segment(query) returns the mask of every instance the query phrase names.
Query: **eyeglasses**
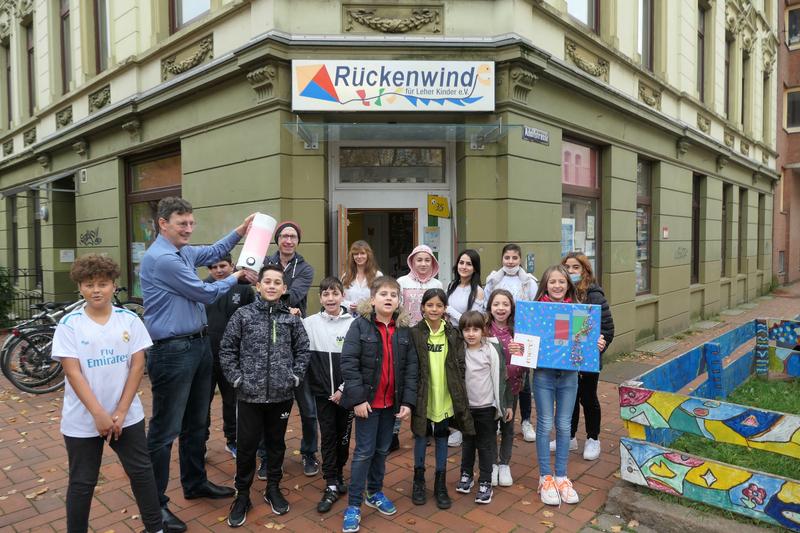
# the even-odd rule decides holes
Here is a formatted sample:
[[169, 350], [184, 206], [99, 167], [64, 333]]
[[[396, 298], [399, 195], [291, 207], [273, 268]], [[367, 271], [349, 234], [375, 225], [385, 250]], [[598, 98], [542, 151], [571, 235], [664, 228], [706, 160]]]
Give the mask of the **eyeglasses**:
[[279, 239], [284, 240], [289, 240], [293, 241], [298, 240], [298, 236], [296, 235], [286, 234], [282, 234], [278, 236]]
[[179, 228], [184, 229], [193, 228], [198, 224], [194, 221], [189, 222], [185, 221], [178, 223], [173, 223], [173, 225]]

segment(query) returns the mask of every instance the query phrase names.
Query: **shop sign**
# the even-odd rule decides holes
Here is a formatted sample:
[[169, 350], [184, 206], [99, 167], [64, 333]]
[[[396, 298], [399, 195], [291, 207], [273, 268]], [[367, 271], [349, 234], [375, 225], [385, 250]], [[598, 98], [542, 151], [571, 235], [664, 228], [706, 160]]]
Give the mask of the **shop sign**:
[[548, 131], [528, 126], [523, 126], [522, 137], [525, 140], [534, 142], [546, 145], [549, 145], [549, 133]]
[[293, 60], [292, 65], [292, 110], [297, 111], [493, 111], [495, 102], [494, 62], [488, 61], [389, 61]]
[[428, 194], [428, 215], [441, 218], [450, 218], [450, 214], [449, 201], [447, 197], [433, 194]]

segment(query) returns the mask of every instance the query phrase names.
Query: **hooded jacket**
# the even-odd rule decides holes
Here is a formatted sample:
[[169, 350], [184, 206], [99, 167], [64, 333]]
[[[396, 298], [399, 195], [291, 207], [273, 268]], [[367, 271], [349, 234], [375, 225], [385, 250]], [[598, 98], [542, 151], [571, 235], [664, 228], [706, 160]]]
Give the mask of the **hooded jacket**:
[[[475, 435], [474, 423], [470, 413], [465, 381], [466, 364], [463, 338], [458, 330], [445, 321], [444, 325], [447, 342], [447, 351], [445, 359], [445, 370], [447, 387], [453, 406], [454, 427], [468, 435]], [[431, 375], [428, 342], [430, 335], [430, 329], [426, 321], [422, 320], [411, 328], [411, 335], [418, 357], [417, 399], [412, 415], [411, 426], [412, 432], [417, 436], [425, 437], [428, 424], [427, 419], [428, 395]]]
[[[376, 324], [376, 316], [371, 304], [367, 301], [362, 303], [359, 307], [360, 316], [355, 319], [346, 335], [341, 357], [341, 373], [345, 385], [340, 405], [347, 410], [365, 402], [372, 403], [379, 384], [383, 362], [383, 346], [380, 333]], [[394, 315], [396, 327], [392, 340], [394, 380], [395, 384], [393, 410], [398, 413], [401, 404], [413, 408], [416, 402], [417, 389], [418, 360], [408, 325], [408, 316], [401, 310]]]
[[535, 297], [538, 287], [538, 281], [536, 277], [528, 273], [521, 267], [519, 267], [516, 276], [507, 275], [503, 268], [496, 271], [492, 271], [486, 279], [486, 284], [484, 289], [485, 299], [488, 302], [491, 293], [496, 289], [500, 288], [508, 290], [514, 298], [514, 301], [533, 301]]
[[[417, 323], [422, 319], [421, 310], [421, 300], [425, 290], [433, 288], [443, 289], [443, 285], [436, 277], [439, 271], [439, 264], [430, 247], [423, 245], [419, 245], [413, 249], [407, 260], [410, 271], [408, 274], [397, 279], [401, 289], [401, 306], [410, 316], [412, 325]], [[423, 279], [419, 277], [413, 268], [413, 257], [420, 252], [425, 252], [431, 255], [432, 259], [431, 272], [430, 276]]]
[[[294, 256], [283, 269], [284, 271], [284, 280], [286, 284], [289, 297], [288, 302], [289, 307], [299, 308], [301, 312], [301, 316], [306, 317], [307, 299], [307, 295], [312, 283], [314, 275], [314, 271], [312, 266], [304, 260], [303, 256], [295, 252]], [[280, 260], [280, 252], [276, 251], [273, 255], [265, 256], [264, 265], [271, 264], [282, 266]]]
[[333, 316], [323, 310], [304, 319], [303, 324], [308, 335], [311, 354], [306, 376], [312, 395], [327, 398], [333, 395], [343, 384], [340, 367], [341, 353], [345, 337], [354, 319], [347, 309], [342, 307], [339, 315]]
[[236, 389], [237, 399], [249, 403], [277, 403], [294, 398], [294, 388], [304, 377], [310, 355], [308, 338], [300, 317], [291, 314], [284, 301], [270, 302], [260, 299], [253, 303], [238, 309], [230, 319], [221, 343], [219, 357], [222, 370], [226, 379]]
[[[607, 350], [613, 339], [615, 330], [613, 319], [608, 303], [605, 297], [603, 289], [598, 284], [591, 284], [587, 290], [586, 301], [583, 303], [598, 305], [601, 307], [601, 318], [600, 331], [606, 341], [606, 345], [601, 355]], [[600, 369], [602, 369], [602, 357], [600, 357]]]
[[[229, 320], [236, 310], [255, 301], [256, 297], [253, 286], [246, 282], [240, 280], [238, 284], [233, 286], [229, 291], [221, 296], [214, 302], [205, 306], [207, 318], [208, 330], [209, 338], [213, 355], [216, 359], [219, 352], [220, 344]], [[208, 276], [205, 281], [210, 283], [217, 280], [212, 276]]]

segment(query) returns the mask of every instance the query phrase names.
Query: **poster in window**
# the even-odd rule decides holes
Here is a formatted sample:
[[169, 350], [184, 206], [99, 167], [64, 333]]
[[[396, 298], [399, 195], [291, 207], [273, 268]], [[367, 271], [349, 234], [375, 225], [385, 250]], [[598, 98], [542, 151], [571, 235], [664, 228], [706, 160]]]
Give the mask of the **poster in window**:
[[595, 216], [591, 215], [587, 215], [586, 222], [586, 239], [593, 240], [595, 239]]
[[426, 226], [424, 229], [423, 240], [423, 244], [429, 246], [434, 253], [439, 252], [440, 250], [440, 228], [432, 226]]
[[564, 256], [574, 249], [575, 227], [575, 218], [562, 218], [561, 223], [561, 256]]

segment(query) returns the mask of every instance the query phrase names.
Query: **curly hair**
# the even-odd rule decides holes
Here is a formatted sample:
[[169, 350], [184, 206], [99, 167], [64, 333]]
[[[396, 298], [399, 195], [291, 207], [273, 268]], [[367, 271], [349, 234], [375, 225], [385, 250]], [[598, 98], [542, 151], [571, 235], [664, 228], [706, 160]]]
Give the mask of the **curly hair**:
[[89, 254], [78, 258], [73, 264], [70, 271], [70, 276], [73, 282], [80, 284], [87, 280], [98, 279], [108, 279], [114, 282], [120, 275], [120, 267], [113, 259], [105, 255], [93, 254]]

